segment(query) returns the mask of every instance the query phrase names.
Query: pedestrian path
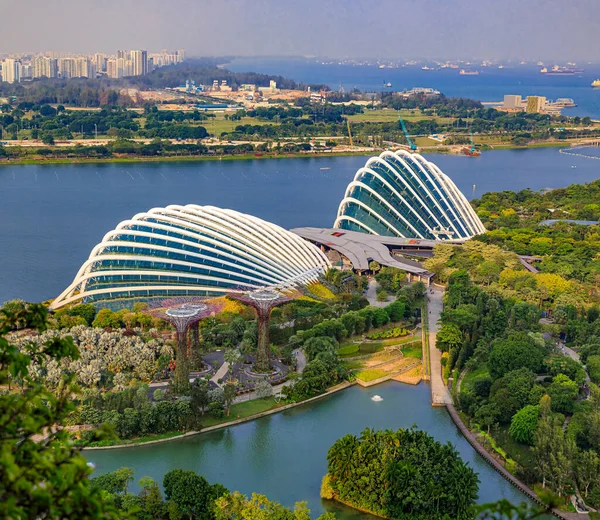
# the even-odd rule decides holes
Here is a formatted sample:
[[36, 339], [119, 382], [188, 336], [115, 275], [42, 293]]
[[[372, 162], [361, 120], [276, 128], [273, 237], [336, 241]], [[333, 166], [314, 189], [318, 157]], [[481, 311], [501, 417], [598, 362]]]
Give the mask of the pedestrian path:
[[227, 362], [223, 362], [221, 366], [210, 380], [212, 382], [213, 382], [219, 386], [223, 385], [218, 383], [219, 379], [224, 379], [225, 375], [228, 373], [229, 367], [229, 363]]
[[443, 307], [443, 300], [444, 290], [433, 287], [427, 294], [428, 299], [429, 321], [429, 346], [431, 370], [431, 400], [433, 406], [442, 406], [448, 404], [452, 404], [452, 399], [449, 391], [443, 380], [441, 360], [442, 352], [436, 348], [436, 336], [438, 329], [438, 325]]

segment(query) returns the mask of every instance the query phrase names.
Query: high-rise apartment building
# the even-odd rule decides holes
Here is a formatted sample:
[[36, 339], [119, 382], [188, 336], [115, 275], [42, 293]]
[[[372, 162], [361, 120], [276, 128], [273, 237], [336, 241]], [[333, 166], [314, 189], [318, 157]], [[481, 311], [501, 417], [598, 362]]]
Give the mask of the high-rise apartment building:
[[176, 51], [177, 59], [177, 63], [184, 61], [185, 57], [185, 51], [184, 49], [180, 49]]
[[2, 63], [2, 81], [10, 83], [19, 83], [21, 79], [21, 65], [20, 61], [13, 59], [7, 58]]
[[76, 70], [76, 60], [73, 58], [60, 58], [58, 61], [58, 71], [61, 78], [66, 79], [77, 77]]
[[118, 74], [117, 61], [116, 59], [109, 59], [106, 63], [106, 68], [107, 76], [114, 79], [118, 78]]
[[133, 65], [132, 75], [137, 76], [146, 75], [148, 72], [148, 60], [147, 51], [143, 50], [132, 50], [130, 53], [131, 60]]
[[38, 57], [33, 59], [32, 64], [32, 78], [40, 78], [44, 77], [49, 78], [53, 78], [57, 77], [58, 71], [58, 64], [57, 59], [52, 58], [43, 56], [45, 57]]
[[96, 53], [94, 56], [94, 63], [96, 70], [97, 73], [101, 73], [106, 72], [106, 66], [107, 60], [105, 55], [100, 53]]

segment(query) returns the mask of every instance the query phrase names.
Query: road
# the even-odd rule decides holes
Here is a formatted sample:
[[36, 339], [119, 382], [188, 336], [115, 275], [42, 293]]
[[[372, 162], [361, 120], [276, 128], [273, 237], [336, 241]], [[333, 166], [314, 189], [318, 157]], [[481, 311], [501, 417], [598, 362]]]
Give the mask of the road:
[[438, 323], [443, 308], [443, 304], [442, 300], [444, 293], [443, 289], [432, 287], [433, 293], [428, 292], [429, 326], [429, 344], [431, 371], [431, 400], [433, 406], [442, 406], [446, 404], [452, 404], [452, 399], [449, 391], [443, 380], [441, 360], [442, 353], [436, 347], [436, 336], [438, 329]]

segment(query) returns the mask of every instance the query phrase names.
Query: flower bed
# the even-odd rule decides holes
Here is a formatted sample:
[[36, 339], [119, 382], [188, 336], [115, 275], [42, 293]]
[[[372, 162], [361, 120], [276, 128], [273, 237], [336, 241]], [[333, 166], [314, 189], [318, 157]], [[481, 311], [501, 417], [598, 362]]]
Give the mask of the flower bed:
[[409, 334], [409, 332], [407, 329], [400, 327], [396, 327], [389, 329], [375, 332], [367, 335], [367, 339], [372, 340], [376, 340], [397, 338], [405, 336]]

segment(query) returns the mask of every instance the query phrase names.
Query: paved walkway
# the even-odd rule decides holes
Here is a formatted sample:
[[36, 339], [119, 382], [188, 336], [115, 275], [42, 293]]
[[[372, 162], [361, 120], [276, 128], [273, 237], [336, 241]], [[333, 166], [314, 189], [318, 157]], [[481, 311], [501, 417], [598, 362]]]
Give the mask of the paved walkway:
[[[301, 375], [304, 370], [307, 363], [307, 361], [305, 354], [303, 350], [295, 350], [291, 353], [296, 356], [297, 362], [297, 367], [296, 372]], [[234, 403], [246, 402], [257, 398], [255, 391], [249, 393], [240, 395], [235, 398]], [[272, 387], [273, 391], [273, 395], [279, 395], [284, 387], [290, 385], [292, 381], [288, 380], [288, 381]]]
[[224, 378], [228, 372], [229, 368], [229, 363], [227, 362], [223, 362], [223, 363], [212, 378], [211, 377], [210, 381], [213, 382], [219, 386], [223, 386], [217, 382], [220, 379], [224, 379]]
[[377, 296], [376, 289], [378, 285], [375, 279], [373, 278], [369, 280], [368, 289], [366, 295], [365, 295], [371, 306], [378, 307], [384, 307], [393, 301], [394, 297], [388, 297], [388, 300], [385, 302], [381, 302], [377, 300]]
[[431, 370], [431, 400], [433, 406], [442, 406], [446, 404], [452, 404], [452, 399], [448, 389], [443, 380], [442, 373], [441, 358], [442, 354], [436, 347], [436, 336], [438, 329], [438, 323], [443, 307], [442, 299], [444, 294], [443, 289], [433, 287], [433, 293], [427, 292], [429, 315], [429, 346]]

